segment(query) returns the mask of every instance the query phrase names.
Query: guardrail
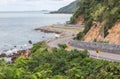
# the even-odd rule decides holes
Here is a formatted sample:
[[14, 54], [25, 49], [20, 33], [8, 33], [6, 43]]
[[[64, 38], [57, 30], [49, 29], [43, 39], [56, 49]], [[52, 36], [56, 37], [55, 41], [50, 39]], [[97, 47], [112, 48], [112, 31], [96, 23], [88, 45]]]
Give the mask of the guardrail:
[[75, 47], [80, 48], [91, 50], [98, 50], [98, 49], [102, 51], [103, 52], [113, 53], [116, 54], [120, 54], [120, 45], [118, 44], [119, 45], [114, 44], [102, 43], [90, 42], [86, 42], [74, 40], [73, 40], [69, 42], [70, 45]]

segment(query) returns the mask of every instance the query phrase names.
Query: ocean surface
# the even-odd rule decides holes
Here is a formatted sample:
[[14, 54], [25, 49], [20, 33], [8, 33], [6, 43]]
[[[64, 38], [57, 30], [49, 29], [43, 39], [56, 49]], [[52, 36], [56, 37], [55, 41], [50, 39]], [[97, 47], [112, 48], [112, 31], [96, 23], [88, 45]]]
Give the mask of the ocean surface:
[[[0, 51], [7, 50], [13, 48], [15, 46], [19, 47], [25, 44], [28, 44], [29, 39], [30, 40], [34, 43], [44, 40], [50, 39], [55, 37], [54, 36], [55, 34], [39, 32], [34, 30], [36, 28], [43, 26], [55, 24], [64, 23], [69, 20], [72, 15], [70, 14], [46, 14], [39, 12], [15, 12], [17, 13], [10, 12], [12, 13], [6, 12], [8, 13], [2, 12], [4, 13], [0, 13]], [[43, 37], [44, 35], [44, 39]]]

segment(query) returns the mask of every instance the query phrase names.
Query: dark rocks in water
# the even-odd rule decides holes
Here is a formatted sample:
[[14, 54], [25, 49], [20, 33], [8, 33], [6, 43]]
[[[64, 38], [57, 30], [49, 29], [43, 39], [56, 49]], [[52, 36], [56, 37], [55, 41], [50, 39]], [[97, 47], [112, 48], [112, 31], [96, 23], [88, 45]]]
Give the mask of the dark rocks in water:
[[30, 40], [27, 42], [30, 44], [32, 44], [32, 41]]
[[14, 46], [15, 49], [17, 46]]
[[43, 35], [42, 38], [45, 38]]

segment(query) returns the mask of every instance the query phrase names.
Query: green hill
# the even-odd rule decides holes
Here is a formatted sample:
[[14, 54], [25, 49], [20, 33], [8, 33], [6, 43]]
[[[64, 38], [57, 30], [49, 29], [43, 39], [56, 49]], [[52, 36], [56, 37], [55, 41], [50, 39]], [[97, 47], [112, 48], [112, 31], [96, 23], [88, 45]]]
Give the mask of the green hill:
[[85, 20], [84, 21], [85, 28], [82, 34], [78, 34], [82, 37], [90, 30], [93, 25], [93, 23], [100, 23], [102, 25], [101, 30], [102, 31], [104, 32], [104, 36], [105, 38], [108, 34], [108, 30], [112, 28], [112, 26], [114, 26], [116, 22], [118, 22], [120, 19], [120, 1], [116, 0], [81, 0], [78, 6], [79, 6], [78, 10], [76, 11], [70, 21], [71, 24], [76, 23], [76, 21], [78, 17], [79, 16], [83, 16], [81, 17]]
[[78, 8], [77, 3], [80, 1], [78, 0], [75, 1], [66, 6], [61, 8], [57, 11], [51, 12], [52, 13], [74, 13]]

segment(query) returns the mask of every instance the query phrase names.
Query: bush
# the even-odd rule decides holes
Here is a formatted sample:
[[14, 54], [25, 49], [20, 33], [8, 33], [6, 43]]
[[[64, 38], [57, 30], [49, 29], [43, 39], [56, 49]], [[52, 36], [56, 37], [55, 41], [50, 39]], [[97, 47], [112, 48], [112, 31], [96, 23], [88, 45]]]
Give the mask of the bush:
[[119, 79], [120, 77], [120, 63], [110, 62], [108, 61], [98, 60], [90, 58], [88, 53], [85, 49], [85, 51], [81, 51], [75, 50], [67, 51], [62, 48], [55, 48], [51, 50], [53, 51], [48, 51], [47, 48], [48, 48], [47, 46], [40, 43], [39, 44], [35, 44], [39, 47], [33, 47], [36, 51], [32, 53], [30, 58], [28, 59], [20, 57], [12, 64], [7, 63], [1, 60], [0, 63], [0, 79], [106, 79], [104, 78], [108, 79], [112, 78], [113, 79]]
[[81, 40], [82, 40], [82, 39], [85, 34], [83, 32], [79, 32], [75, 38], [73, 39]]

